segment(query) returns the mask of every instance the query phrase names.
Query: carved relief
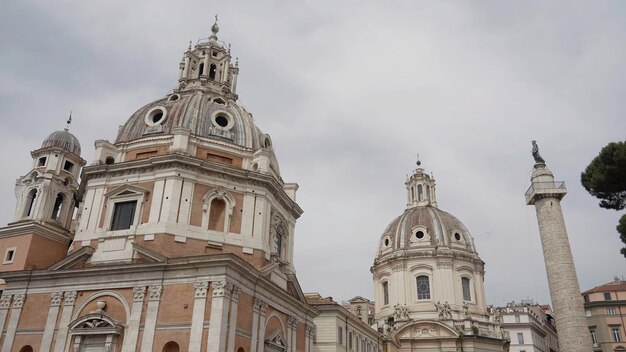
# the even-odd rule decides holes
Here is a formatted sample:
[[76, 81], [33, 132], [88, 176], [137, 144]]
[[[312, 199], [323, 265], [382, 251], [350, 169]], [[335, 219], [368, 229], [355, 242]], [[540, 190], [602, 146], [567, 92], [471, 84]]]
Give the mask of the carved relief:
[[64, 305], [74, 305], [77, 292], [75, 291], [66, 291], [64, 294]]
[[22, 308], [26, 295], [24, 294], [17, 294], [13, 296], [13, 308]]
[[162, 286], [158, 285], [150, 285], [148, 289], [148, 296], [149, 300], [153, 301], [158, 299], [159, 301], [162, 290]]
[[259, 309], [260, 315], [265, 316], [268, 306], [267, 302], [261, 301], [260, 307]]
[[237, 302], [239, 301], [240, 289], [238, 286], [234, 285], [232, 285], [231, 295], [231, 299], [233, 302]]
[[63, 299], [63, 292], [54, 292], [52, 293], [51, 294], [51, 306], [59, 306], [61, 303]]
[[[199, 298], [205, 298], [207, 295], [208, 286], [208, 282], [204, 281], [200, 281], [202, 282], [195, 282], [194, 285], [194, 295], [196, 299]], [[213, 288], [215, 291], [215, 284]]]
[[10, 306], [12, 298], [12, 295], [8, 294], [5, 294], [1, 296], [0, 301], [0, 309], [8, 309]]
[[294, 330], [296, 329], [297, 323], [297, 319], [294, 317], [290, 316], [289, 315], [287, 320], [289, 329]]
[[138, 287], [134, 287], [133, 290], [133, 295], [134, 301], [143, 301], [145, 297], [146, 289], [146, 287], [144, 286], [140, 286]]
[[228, 297], [231, 292], [231, 288], [229, 287], [232, 285], [225, 280], [220, 280], [222, 281], [216, 281], [212, 282], [213, 296], [214, 297]]

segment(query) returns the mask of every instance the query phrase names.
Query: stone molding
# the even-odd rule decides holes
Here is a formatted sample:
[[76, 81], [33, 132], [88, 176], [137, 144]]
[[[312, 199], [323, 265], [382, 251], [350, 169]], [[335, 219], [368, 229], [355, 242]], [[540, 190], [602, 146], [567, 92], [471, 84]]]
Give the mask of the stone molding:
[[133, 287], [133, 298], [135, 302], [140, 302], [144, 300], [146, 291], [146, 287], [144, 286]]
[[13, 297], [13, 308], [22, 308], [24, 302], [26, 298], [26, 294], [20, 293], [22, 294], [15, 294]]
[[69, 305], [73, 305], [75, 304], [75, 300], [77, 293], [76, 291], [66, 291], [64, 294], [64, 305], [68, 306]]
[[160, 300], [161, 292], [162, 294], [162, 286], [160, 285], [150, 285], [148, 289], [148, 299], [151, 301], [156, 301]]
[[201, 298], [206, 298], [207, 294], [208, 287], [208, 283], [209, 282], [205, 281], [194, 282], [194, 296], [196, 299]]
[[11, 304], [12, 297], [13, 296], [9, 294], [5, 294], [1, 296], [0, 301], [0, 309], [9, 309]]
[[263, 301], [262, 299], [256, 298], [255, 297], [253, 307], [254, 311], [259, 313], [261, 315], [265, 316], [266, 314], [267, 309], [268, 305], [267, 302]]
[[55, 292], [51, 293], [51, 306], [60, 306], [63, 300], [63, 293], [62, 291], [60, 292]]

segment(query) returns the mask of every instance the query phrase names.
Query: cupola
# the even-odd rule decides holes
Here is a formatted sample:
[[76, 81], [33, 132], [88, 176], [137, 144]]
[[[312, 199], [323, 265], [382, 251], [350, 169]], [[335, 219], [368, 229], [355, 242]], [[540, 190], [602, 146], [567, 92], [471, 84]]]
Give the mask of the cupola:
[[437, 207], [435, 192], [435, 181], [433, 177], [426, 174], [421, 166], [421, 163], [418, 159], [417, 163], [417, 167], [413, 172], [413, 174], [409, 177], [405, 183], [407, 191], [407, 207], [410, 208], [418, 206], [430, 206]]

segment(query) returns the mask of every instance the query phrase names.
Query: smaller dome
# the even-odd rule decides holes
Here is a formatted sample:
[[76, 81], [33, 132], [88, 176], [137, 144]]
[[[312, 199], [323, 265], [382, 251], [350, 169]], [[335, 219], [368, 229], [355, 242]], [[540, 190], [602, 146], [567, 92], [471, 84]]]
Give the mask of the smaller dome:
[[76, 155], [80, 157], [81, 151], [81, 147], [79, 142], [77, 138], [66, 129], [60, 131], [56, 131], [50, 134], [43, 142], [41, 148], [46, 148], [55, 147], [60, 148]]

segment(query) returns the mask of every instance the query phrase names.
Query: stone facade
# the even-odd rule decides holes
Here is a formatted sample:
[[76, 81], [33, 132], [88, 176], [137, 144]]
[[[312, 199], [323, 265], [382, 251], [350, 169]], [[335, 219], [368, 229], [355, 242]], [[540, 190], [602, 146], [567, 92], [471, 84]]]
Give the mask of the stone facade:
[[[290, 352], [311, 350], [311, 328], [317, 311], [306, 303], [294, 272], [293, 251], [295, 222], [303, 212], [295, 201], [297, 185], [283, 182], [269, 135], [262, 133], [246, 110], [237, 101], [236, 89], [239, 66], [231, 61], [230, 47], [217, 39], [217, 22], [210, 37], [188, 48], [179, 67], [179, 82], [172, 92], [142, 107], [121, 127], [115, 142], [97, 140], [95, 158], [88, 166], [80, 156], [80, 143], [68, 130], [53, 132], [33, 154], [33, 168], [16, 183], [16, 220], [0, 231], [0, 250], [4, 257], [0, 273], [6, 284], [0, 300], [1, 351], [149, 351]], [[71, 218], [77, 206], [76, 219]]]
[[626, 350], [626, 332], [625, 328], [626, 316], [626, 281], [615, 276], [613, 281], [593, 288], [582, 293], [584, 302], [585, 313], [589, 331], [592, 341], [593, 351], [609, 352]]
[[509, 335], [510, 339], [510, 352], [559, 352], [558, 337], [553, 316], [550, 307], [546, 305], [539, 305], [531, 301], [523, 301], [520, 303], [512, 302], [503, 307], [495, 308], [500, 320], [503, 331]]

